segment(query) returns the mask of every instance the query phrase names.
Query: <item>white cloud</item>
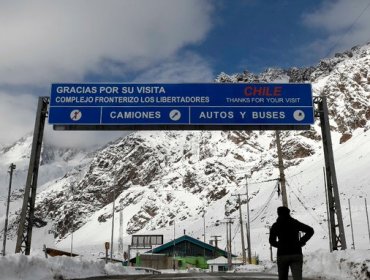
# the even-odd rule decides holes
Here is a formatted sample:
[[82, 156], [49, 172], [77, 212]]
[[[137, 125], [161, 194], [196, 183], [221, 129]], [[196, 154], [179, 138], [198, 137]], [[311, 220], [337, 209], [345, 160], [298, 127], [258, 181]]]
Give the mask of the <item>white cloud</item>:
[[152, 67], [145, 71], [140, 75], [136, 78], [136, 82], [144, 82], [167, 83], [195, 82], [213, 82], [214, 76], [207, 62], [200, 57], [192, 53], [186, 53], [181, 55], [181, 57], [175, 57], [168, 60], [158, 65]]
[[36, 1], [1, 1], [0, 20], [0, 35], [1, 39], [0, 50], [0, 82], [8, 84], [30, 84], [49, 83], [59, 81], [80, 80], [89, 72], [99, 71], [100, 62], [108, 60], [125, 64], [132, 69], [144, 66], [150, 65], [173, 55], [184, 46], [201, 42], [211, 27], [210, 16], [212, 10], [208, 1], [188, 0], [158, 0], [154, 1], [136, 0], [111, 0], [107, 1], [93, 0], [67, 0], [61, 1], [40, 0]]
[[118, 138], [127, 135], [133, 131], [54, 131], [51, 125], [46, 125], [44, 133], [44, 139], [45, 143], [51, 143], [54, 145], [62, 147], [79, 147], [86, 148], [105, 145], [105, 144]]
[[34, 97], [28, 94], [22, 93], [15, 94], [7, 93], [0, 91], [0, 119], [1, 117], [0, 126], [0, 143], [5, 144], [9, 144], [14, 141], [24, 136], [32, 131], [34, 125], [35, 119], [35, 115], [37, 104], [37, 98]]
[[369, 35], [370, 33], [370, 9], [368, 0], [358, 0], [354, 1], [342, 0], [326, 0], [317, 10], [311, 13], [304, 15], [303, 20], [304, 24], [309, 27], [324, 33], [324, 38], [313, 41], [308, 47], [304, 49], [307, 53], [314, 52], [320, 54], [321, 56], [332, 55], [334, 52], [341, 51], [348, 49], [356, 45], [360, 45], [370, 41]]

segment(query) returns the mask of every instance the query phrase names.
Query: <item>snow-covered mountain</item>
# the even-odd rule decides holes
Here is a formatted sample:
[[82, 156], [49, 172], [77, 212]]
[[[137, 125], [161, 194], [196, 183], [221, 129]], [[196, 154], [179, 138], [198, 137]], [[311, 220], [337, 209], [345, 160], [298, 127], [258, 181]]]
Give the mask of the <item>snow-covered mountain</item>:
[[[244, 194], [248, 183], [251, 209], [251, 235], [253, 252], [265, 258], [269, 257], [267, 237], [268, 228], [276, 218], [276, 207], [282, 203], [277, 191], [278, 170], [274, 131], [139, 131], [119, 139], [96, 151], [82, 151], [74, 149], [57, 149], [46, 142], [43, 148], [42, 161], [39, 177], [39, 193], [36, 203], [37, 210], [36, 215], [49, 223], [45, 229], [35, 229], [41, 241], [52, 247], [69, 248], [73, 231], [75, 246], [87, 252], [102, 250], [103, 243], [110, 240], [114, 200], [115, 226], [114, 236], [117, 240], [122, 233], [124, 244], [128, 245], [131, 233], [160, 233], [165, 235], [165, 241], [182, 234], [183, 230], [196, 238], [210, 240], [212, 235], [222, 235], [221, 246], [225, 243], [225, 227], [223, 223], [225, 216], [235, 218], [233, 232], [235, 253], [240, 254], [240, 226], [238, 222], [238, 206], [236, 194]], [[333, 58], [322, 60], [316, 67], [284, 69], [269, 69], [258, 75], [247, 72], [231, 75], [223, 73], [217, 77], [216, 82], [311, 82], [315, 96], [327, 95], [333, 141], [348, 247], [351, 246], [347, 198], [352, 198], [353, 221], [358, 227], [355, 231], [358, 242], [368, 248], [363, 198], [370, 195], [369, 157], [370, 145], [368, 129], [370, 125], [370, 44], [338, 54]], [[319, 121], [308, 131], [285, 131], [281, 133], [282, 147], [288, 187], [288, 201], [295, 217], [313, 226], [316, 234], [306, 249], [329, 248], [327, 228], [323, 172], [324, 163]], [[14, 177], [16, 190], [21, 189], [25, 182], [32, 136], [28, 136], [13, 145], [0, 150], [1, 170], [6, 170], [11, 162], [17, 164], [17, 172]], [[11, 221], [15, 222], [22, 196], [14, 193]], [[0, 194], [2, 199], [6, 196], [7, 177], [5, 173], [1, 178]], [[13, 223], [11, 235], [14, 241], [15, 227]], [[242, 195], [244, 215], [246, 198]], [[40, 246], [36, 241], [33, 246]]]

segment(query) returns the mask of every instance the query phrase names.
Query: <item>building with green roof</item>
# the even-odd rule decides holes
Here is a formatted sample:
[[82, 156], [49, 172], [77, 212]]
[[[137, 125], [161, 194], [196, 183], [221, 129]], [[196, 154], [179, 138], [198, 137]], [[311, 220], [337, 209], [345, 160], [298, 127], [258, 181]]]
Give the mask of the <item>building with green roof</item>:
[[[180, 237], [157, 247], [141, 255], [136, 258], [136, 266], [151, 267], [157, 269], [171, 268], [180, 269], [186, 269], [192, 267], [204, 269], [208, 268], [207, 260], [216, 258], [222, 256], [227, 258], [228, 254], [226, 251], [196, 239], [187, 235], [184, 235]], [[235, 258], [235, 255], [231, 256]]]

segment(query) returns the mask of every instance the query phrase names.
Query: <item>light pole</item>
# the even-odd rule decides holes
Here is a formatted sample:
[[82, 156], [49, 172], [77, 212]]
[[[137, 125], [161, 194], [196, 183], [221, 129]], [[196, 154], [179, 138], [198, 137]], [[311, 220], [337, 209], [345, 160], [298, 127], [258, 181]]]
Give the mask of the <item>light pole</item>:
[[17, 166], [12, 163], [9, 168], [10, 170], [8, 171], [10, 174], [9, 186], [8, 195], [6, 212], [6, 216], [4, 228], [4, 232], [3, 249], [3, 256], [5, 256], [6, 252], [6, 242], [7, 228], [8, 222], [9, 208], [11, 191], [11, 187], [12, 181], [13, 171], [16, 167]]
[[246, 180], [246, 187], [247, 205], [247, 221], [246, 225], [247, 237], [248, 255], [248, 261], [250, 265], [251, 263], [251, 247], [250, 224], [250, 215], [249, 198], [249, 190], [248, 185], [247, 176], [245, 176]]
[[[204, 239], [203, 237], [203, 242], [206, 243], [206, 225], [205, 216], [206, 212], [207, 211], [203, 210], [203, 228], [204, 232], [203, 235]], [[205, 260], [206, 255], [205, 250], [205, 246], [203, 249], [203, 254]]]
[[[246, 253], [245, 246], [244, 235], [243, 226], [242, 211], [241, 207], [242, 207], [240, 194], [238, 194], [239, 211], [240, 221], [240, 229], [241, 233], [242, 249], [243, 263], [245, 266], [246, 262]], [[248, 243], [250, 247], [250, 242]]]
[[175, 219], [174, 217], [173, 223], [174, 227], [173, 228], [173, 235], [174, 233], [173, 240], [173, 270], [177, 269], [176, 268], [176, 263], [175, 259], [176, 255], [176, 239], [175, 241], [176, 235], [176, 230]]
[[278, 157], [278, 163], [280, 176], [280, 180], [282, 197], [282, 202], [283, 206], [288, 207], [287, 193], [286, 190], [286, 181], [285, 177], [283, 160], [282, 153], [280, 138], [280, 132], [278, 129], [275, 134], [276, 136], [276, 141]]
[[366, 198], [364, 199], [365, 201], [365, 206], [367, 221], [368, 231], [369, 237], [369, 241], [370, 239], [370, 230], [369, 217], [368, 213], [367, 202]]
[[203, 222], [204, 236], [204, 243], [206, 243], [206, 226], [205, 215], [206, 213], [204, 209], [203, 214]]
[[[73, 240], [74, 224], [74, 212], [72, 208], [72, 217], [71, 234], [71, 240], [70, 257], [74, 256], [73, 255]], [[72, 185], [71, 188], [71, 197], [72, 207], [74, 207], [73, 203], [74, 197], [73, 192], [74, 190]]]
[[111, 239], [111, 248], [110, 255], [111, 263], [113, 259], [113, 247], [114, 231], [114, 222], [115, 206], [115, 185], [113, 188], [113, 199], [112, 199], [113, 201], [112, 206], [113, 204], [112, 209], [112, 222]]

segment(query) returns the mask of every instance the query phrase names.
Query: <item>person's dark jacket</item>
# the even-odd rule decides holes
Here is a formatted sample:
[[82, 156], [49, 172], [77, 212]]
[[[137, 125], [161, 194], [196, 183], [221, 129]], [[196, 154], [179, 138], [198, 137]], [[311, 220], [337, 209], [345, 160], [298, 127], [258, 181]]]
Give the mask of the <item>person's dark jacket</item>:
[[[313, 236], [314, 232], [313, 228], [309, 226], [302, 223], [288, 215], [289, 216], [284, 216], [278, 217], [277, 221], [272, 225], [270, 232], [269, 241], [272, 246], [277, 248], [277, 256], [288, 255], [302, 255], [302, 251], [301, 247], [303, 247], [309, 239]], [[300, 238], [300, 232], [306, 233]]]

